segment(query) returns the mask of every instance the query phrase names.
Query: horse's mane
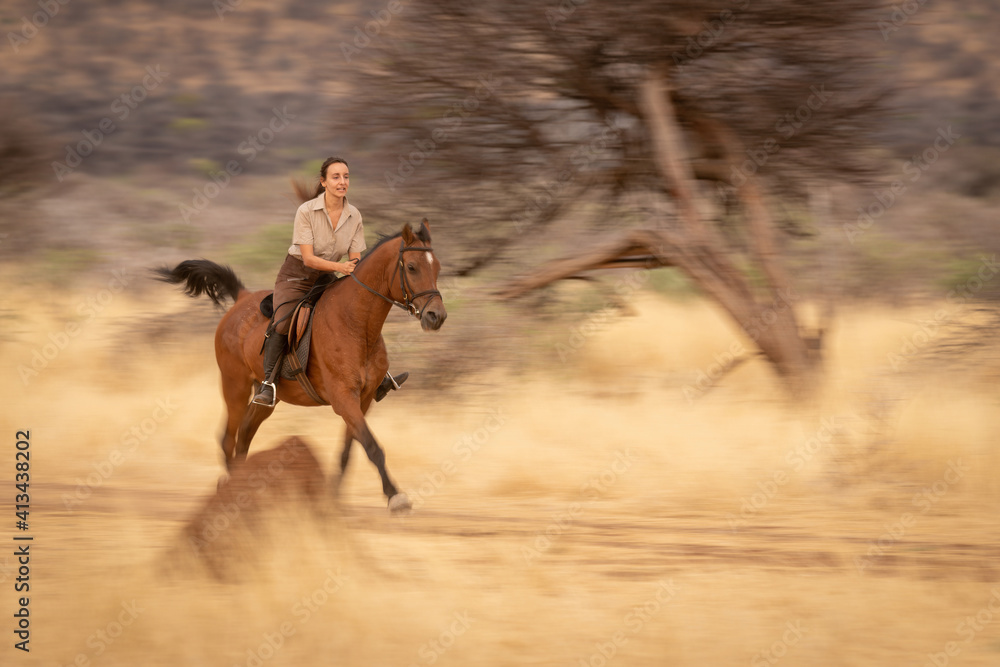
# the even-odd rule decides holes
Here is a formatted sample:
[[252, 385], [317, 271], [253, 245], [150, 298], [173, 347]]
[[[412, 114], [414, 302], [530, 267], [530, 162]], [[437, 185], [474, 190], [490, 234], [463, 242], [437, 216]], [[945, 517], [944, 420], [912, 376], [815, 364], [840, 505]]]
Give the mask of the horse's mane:
[[[368, 249], [360, 261], [364, 261], [380, 247], [391, 240], [401, 238], [402, 231], [392, 234], [379, 233], [375, 245]], [[425, 243], [431, 243], [430, 235], [425, 225], [423, 225], [414, 233], [417, 239]]]

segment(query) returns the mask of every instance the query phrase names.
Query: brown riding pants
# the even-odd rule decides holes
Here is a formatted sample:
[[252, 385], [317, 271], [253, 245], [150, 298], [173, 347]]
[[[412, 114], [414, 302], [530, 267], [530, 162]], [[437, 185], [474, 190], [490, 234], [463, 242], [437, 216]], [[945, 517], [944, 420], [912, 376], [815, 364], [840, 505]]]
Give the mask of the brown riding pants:
[[296, 304], [308, 291], [323, 272], [305, 266], [300, 257], [288, 254], [277, 276], [273, 295], [275, 331], [280, 334], [287, 335], [290, 327], [290, 315]]

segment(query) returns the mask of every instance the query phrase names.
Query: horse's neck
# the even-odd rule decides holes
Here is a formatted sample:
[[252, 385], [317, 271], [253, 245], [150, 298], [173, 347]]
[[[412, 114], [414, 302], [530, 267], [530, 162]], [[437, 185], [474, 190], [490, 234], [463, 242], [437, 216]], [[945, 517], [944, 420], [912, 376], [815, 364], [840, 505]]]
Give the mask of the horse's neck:
[[[391, 252], [389, 248], [379, 248], [378, 255], [367, 258], [364, 262], [359, 264], [355, 273], [356, 281], [349, 276], [344, 279], [344, 301], [352, 304], [346, 314], [347, 318], [355, 322], [366, 330], [368, 338], [377, 338], [392, 306], [387, 300], [390, 287], [390, 271], [392, 264]], [[366, 289], [358, 281], [380, 294], [385, 295], [384, 299]], [[339, 296], [334, 297], [339, 300]]]

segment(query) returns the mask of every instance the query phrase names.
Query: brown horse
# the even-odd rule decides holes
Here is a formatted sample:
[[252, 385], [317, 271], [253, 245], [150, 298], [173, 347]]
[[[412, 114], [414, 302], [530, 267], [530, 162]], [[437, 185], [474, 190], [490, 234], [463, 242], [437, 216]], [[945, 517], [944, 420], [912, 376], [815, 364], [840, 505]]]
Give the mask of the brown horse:
[[[447, 314], [436, 285], [441, 266], [431, 247], [429, 229], [425, 221], [416, 234], [408, 223], [399, 234], [381, 240], [358, 264], [352, 276], [332, 283], [317, 301], [312, 328], [312, 342], [307, 375], [318, 395], [345, 421], [346, 429], [340, 461], [341, 478], [348, 464], [352, 442], [359, 441], [378, 470], [391, 512], [411, 508], [407, 494], [399, 492], [386, 471], [384, 453], [364, 419], [389, 365], [381, 329], [392, 306], [403, 307], [419, 319], [423, 330], [439, 330]], [[206, 260], [189, 260], [172, 269], [157, 269], [160, 280], [183, 285], [187, 294], [195, 298], [203, 293], [220, 305], [228, 297], [236, 302], [221, 319], [216, 332], [215, 347], [228, 414], [221, 445], [228, 469], [245, 459], [256, 430], [275, 408], [248, 402], [256, 383], [263, 381], [262, 345], [269, 320], [261, 314], [260, 304], [270, 291], [249, 292], [231, 269]], [[317, 406], [298, 382], [283, 379], [277, 382], [277, 399], [299, 406]]]

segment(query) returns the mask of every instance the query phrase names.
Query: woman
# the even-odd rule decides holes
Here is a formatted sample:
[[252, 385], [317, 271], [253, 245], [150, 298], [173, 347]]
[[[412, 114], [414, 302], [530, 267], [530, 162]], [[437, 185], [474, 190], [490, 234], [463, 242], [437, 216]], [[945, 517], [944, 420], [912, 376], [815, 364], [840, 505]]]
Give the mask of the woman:
[[[299, 206], [294, 219], [292, 244], [277, 277], [273, 296], [274, 314], [264, 342], [264, 380], [252, 402], [272, 407], [276, 401], [275, 381], [278, 377], [287, 342], [291, 313], [297, 303], [324, 272], [337, 272], [347, 275], [352, 273], [366, 246], [361, 215], [357, 208], [349, 203], [346, 196], [349, 185], [349, 173], [346, 161], [338, 157], [330, 157], [321, 165], [319, 182], [314, 197]], [[377, 391], [376, 400], [381, 400], [389, 390], [397, 388], [409, 374], [403, 373], [395, 379], [388, 375]], [[341, 261], [346, 253], [347, 262]]]

